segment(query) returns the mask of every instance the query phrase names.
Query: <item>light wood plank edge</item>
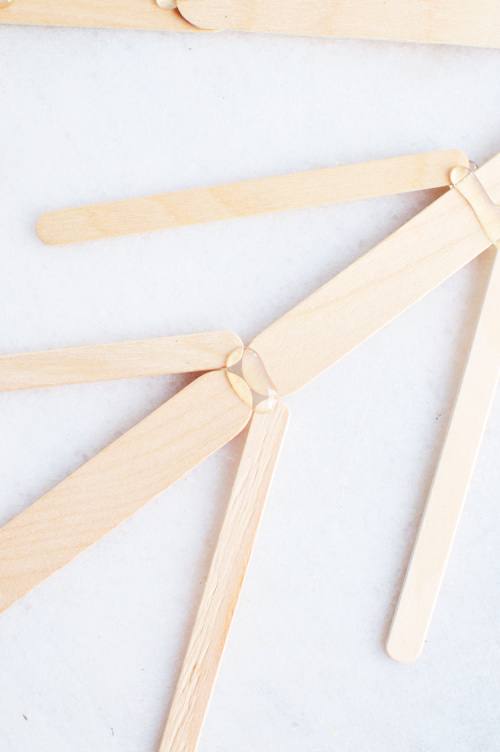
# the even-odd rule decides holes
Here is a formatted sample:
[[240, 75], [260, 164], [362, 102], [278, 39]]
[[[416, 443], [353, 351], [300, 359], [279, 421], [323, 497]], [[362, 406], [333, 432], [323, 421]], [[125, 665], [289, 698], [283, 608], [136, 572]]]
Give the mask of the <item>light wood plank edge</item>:
[[424, 511], [412, 554], [386, 643], [387, 653], [396, 661], [406, 663], [418, 659], [423, 649], [453, 546], [500, 377], [500, 254], [494, 250], [490, 279], [476, 331], [432, 485]]
[[264, 414], [253, 413], [243, 453], [194, 626], [171, 706], [159, 752], [195, 752], [234, 613], [238, 600], [288, 422], [289, 410], [284, 404], [278, 402], [272, 411]]
[[304, 36], [320, 36], [346, 38], [376, 39], [409, 42], [453, 44], [490, 47], [500, 47], [500, 10], [497, 0], [483, 0], [479, 6], [470, 0], [413, 0], [406, 2], [398, 0], [292, 0], [183, 0], [178, 0], [178, 9], [186, 20], [200, 28], [223, 29]]
[[221, 221], [269, 213], [302, 209], [310, 207], [448, 186], [450, 170], [456, 165], [468, 167], [470, 161], [460, 149], [447, 150], [392, 158], [351, 165], [344, 165], [298, 173], [155, 195], [47, 212], [40, 217], [37, 224], [37, 233], [42, 241], [50, 245], [57, 245], [101, 239], [217, 221]]
[[129, 342], [67, 348], [47, 351], [0, 356], [0, 392], [129, 378], [214, 370], [224, 367], [229, 354], [242, 345], [241, 339], [230, 331], [217, 332], [171, 337], [165, 337]]
[[0, 613], [95, 543], [244, 429], [252, 413], [234, 393], [223, 370], [203, 375], [131, 429], [6, 525], [0, 529]]
[[[490, 241], [481, 227], [474, 212], [457, 191], [448, 191], [398, 230], [360, 258], [258, 335], [249, 346], [259, 354], [279, 395], [284, 397], [300, 389], [353, 350], [490, 246]], [[500, 199], [500, 154], [478, 170], [477, 175], [494, 201]]]
[[154, 0], [121, 0], [117, 2], [106, 0], [16, 0], [11, 6], [0, 11], [0, 24], [52, 26], [68, 26], [98, 28], [111, 28], [189, 32], [201, 31], [184, 19], [178, 11], [161, 9]]

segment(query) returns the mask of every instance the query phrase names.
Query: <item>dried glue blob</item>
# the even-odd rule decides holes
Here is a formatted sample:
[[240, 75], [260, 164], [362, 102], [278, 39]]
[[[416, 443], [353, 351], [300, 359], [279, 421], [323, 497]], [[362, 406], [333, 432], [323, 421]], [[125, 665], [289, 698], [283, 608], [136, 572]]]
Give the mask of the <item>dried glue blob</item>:
[[177, 5], [176, 0], [156, 0], [157, 4], [161, 9], [166, 10], [172, 10], [177, 8]]
[[250, 348], [245, 348], [242, 359], [242, 371], [243, 377], [251, 389], [254, 394], [265, 398], [256, 401], [254, 400], [254, 410], [257, 412], [267, 412], [273, 409], [276, 402], [277, 396], [276, 389], [269, 376], [262, 360], [257, 352]]
[[7, 8], [13, 4], [14, 0], [0, 0], [0, 10], [6, 8]]
[[470, 169], [460, 166], [453, 168], [450, 174], [450, 179], [453, 186], [457, 189], [470, 205], [486, 235], [494, 246], [500, 250], [500, 206], [494, 203], [484, 187], [478, 178], [474, 173], [471, 165]]
[[226, 364], [226, 373], [233, 389], [242, 400], [256, 412], [261, 413], [268, 412], [274, 408], [277, 398], [277, 392], [258, 353], [253, 349], [240, 347], [231, 353]]

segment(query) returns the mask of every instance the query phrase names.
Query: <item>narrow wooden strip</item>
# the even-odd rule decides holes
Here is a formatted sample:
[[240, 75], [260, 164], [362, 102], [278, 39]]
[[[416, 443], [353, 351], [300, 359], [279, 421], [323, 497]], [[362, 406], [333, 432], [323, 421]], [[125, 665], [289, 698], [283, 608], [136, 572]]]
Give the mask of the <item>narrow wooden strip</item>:
[[[453, 189], [441, 197], [388, 238], [363, 256], [257, 336], [250, 347], [258, 352], [280, 397], [295, 392], [351, 351], [486, 249], [490, 242], [471, 208], [457, 191]], [[500, 154], [476, 172], [493, 200], [500, 200]]]
[[68, 348], [56, 350], [0, 356], [0, 391], [5, 391], [146, 376], [213, 370], [224, 367], [228, 356], [233, 350], [241, 345], [241, 340], [231, 332], [212, 333], [160, 338], [130, 342]]
[[410, 41], [428, 43], [444, 43], [491, 47], [500, 47], [500, 9], [497, 0], [483, 0], [479, 3], [465, 0], [272, 0], [178, 0], [178, 7], [184, 18], [197, 27], [208, 29], [228, 29], [259, 32], [267, 32], [306, 36], [325, 36]]
[[193, 630], [172, 703], [165, 731], [160, 747], [160, 752], [195, 752], [227, 637], [242, 585], [286, 429], [289, 414], [288, 407], [278, 402], [272, 412], [253, 415], [246, 443]]
[[15, 0], [11, 6], [4, 10], [0, 10], [0, 24], [43, 25], [120, 28], [183, 31], [198, 31], [175, 10], [160, 9], [154, 0]]
[[48, 244], [55, 245], [231, 219], [259, 214], [291, 210], [398, 193], [441, 187], [448, 184], [450, 170], [456, 165], [469, 166], [468, 159], [462, 151], [455, 149], [400, 157], [358, 164], [332, 167], [306, 172], [152, 196], [49, 212], [40, 217], [37, 227], [38, 236]]
[[0, 611], [4, 610], [113, 529], [241, 431], [249, 420], [251, 412], [234, 393], [223, 371], [216, 371], [202, 376], [109, 446], [0, 530]]
[[454, 541], [500, 376], [500, 254], [495, 250], [491, 275], [476, 333], [423, 516], [387, 641], [387, 651], [393, 659], [402, 662], [409, 662], [418, 658], [422, 652]]

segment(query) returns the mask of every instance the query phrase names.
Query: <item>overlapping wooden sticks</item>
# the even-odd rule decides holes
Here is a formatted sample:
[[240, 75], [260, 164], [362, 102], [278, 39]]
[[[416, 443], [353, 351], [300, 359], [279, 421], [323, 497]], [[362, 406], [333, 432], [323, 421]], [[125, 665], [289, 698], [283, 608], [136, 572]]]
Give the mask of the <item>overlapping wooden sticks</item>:
[[500, 46], [500, 9], [496, 0], [481, 0], [480, 4], [471, 0], [156, 0], [121, 0], [113, 3], [108, 0], [0, 0], [0, 23], [11, 24], [86, 26], [182, 31], [217, 30], [235, 30], [278, 33], [296, 35], [378, 39], [495, 47]]
[[421, 654], [453, 544], [500, 376], [500, 206], [494, 204], [480, 183], [467, 168], [457, 166], [451, 173], [451, 182], [473, 209], [492, 246], [493, 253], [489, 281], [476, 331], [436, 471], [387, 641], [387, 651], [394, 659], [404, 662], [414, 661]]
[[[352, 175], [349, 188], [334, 195], [343, 200], [385, 192], [391, 184], [401, 191], [453, 183], [455, 187], [257, 336], [246, 349], [236, 335], [227, 332], [0, 357], [0, 391], [162, 373], [209, 370], [0, 530], [0, 611], [10, 605], [55, 572], [250, 424], [243, 454], [161, 744], [161, 752], [187, 752], [196, 746], [286, 427], [289, 411], [280, 399], [300, 389], [445, 280], [500, 239], [500, 209], [492, 202], [500, 199], [500, 154], [474, 174], [462, 152], [452, 151], [331, 169], [330, 177]], [[495, 261], [476, 335], [388, 644], [389, 653], [398, 660], [410, 660], [418, 655], [439, 589], [500, 372], [500, 269]], [[226, 192], [222, 187], [189, 193], [201, 200], [202, 211], [191, 205], [192, 217], [205, 217], [205, 203]], [[255, 182], [245, 187], [255, 202]], [[177, 205], [171, 194], [167, 206]]]

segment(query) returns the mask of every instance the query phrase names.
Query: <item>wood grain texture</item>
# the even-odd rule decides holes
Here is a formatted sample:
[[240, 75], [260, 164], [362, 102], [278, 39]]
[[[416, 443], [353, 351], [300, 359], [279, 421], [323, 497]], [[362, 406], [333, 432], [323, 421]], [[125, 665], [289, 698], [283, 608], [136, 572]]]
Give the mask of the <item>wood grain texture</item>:
[[216, 371], [202, 376], [134, 427], [6, 525], [0, 531], [0, 612], [5, 609], [101, 538], [239, 433], [250, 419], [251, 412], [232, 391], [224, 371]]
[[500, 7], [497, 0], [436, 0], [272, 0], [178, 0], [178, 8], [186, 20], [198, 27], [208, 29], [229, 29], [246, 31], [279, 33], [304, 36], [325, 36], [455, 44], [490, 47], [500, 47]]
[[230, 332], [214, 332], [212, 333], [160, 338], [130, 342], [68, 348], [39, 352], [0, 356], [0, 391], [5, 391], [137, 377], [213, 370], [223, 368], [230, 353], [241, 344], [241, 340]]
[[291, 210], [392, 194], [448, 186], [450, 170], [457, 164], [468, 168], [469, 162], [463, 151], [451, 150], [413, 155], [359, 164], [340, 166], [293, 174], [196, 189], [48, 212], [40, 217], [37, 226], [38, 235], [46, 244], [57, 245], [237, 218], [260, 214]]
[[180, 674], [159, 752], [195, 752], [203, 722], [242, 585], [286, 429], [289, 412], [284, 404], [278, 402], [270, 413], [253, 415], [237, 475], [190, 640], [187, 652]]
[[422, 652], [453, 545], [500, 377], [500, 255], [495, 249], [490, 280], [470, 353], [417, 537], [386, 644], [388, 654], [397, 662], [410, 662], [417, 659]]
[[[351, 351], [490, 246], [490, 241], [481, 227], [474, 212], [455, 189], [448, 192], [390, 236], [347, 268], [255, 338], [249, 346], [258, 352], [280, 397], [295, 392]], [[494, 201], [500, 199], [500, 154], [477, 171], [478, 176]]]
[[154, 0], [15, 0], [11, 6], [0, 11], [0, 24], [43, 25], [54, 25], [111, 28], [164, 30], [181, 31], [199, 31], [181, 16], [177, 10], [165, 10], [158, 7]]

